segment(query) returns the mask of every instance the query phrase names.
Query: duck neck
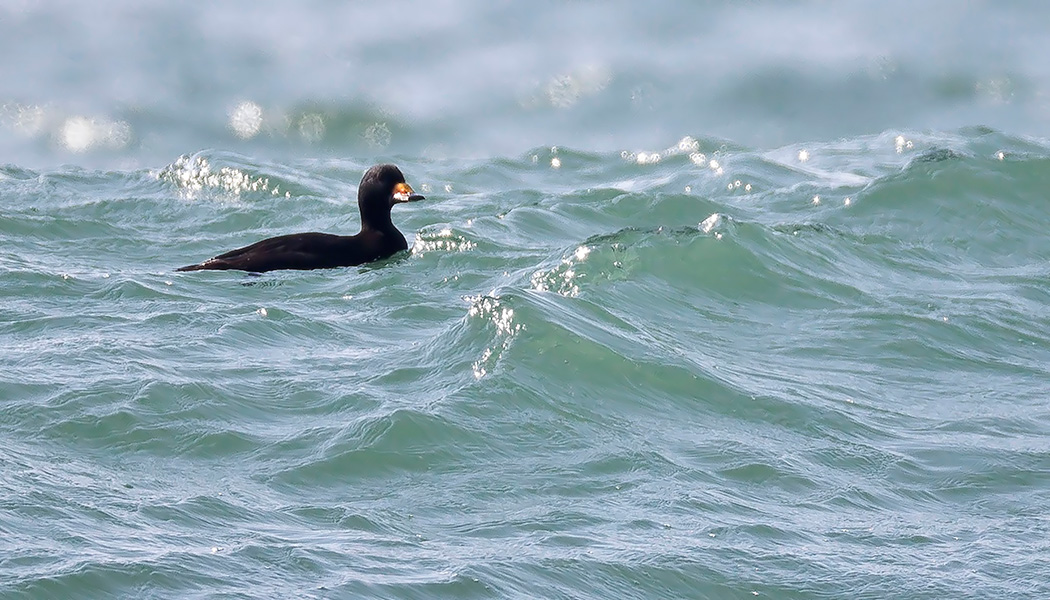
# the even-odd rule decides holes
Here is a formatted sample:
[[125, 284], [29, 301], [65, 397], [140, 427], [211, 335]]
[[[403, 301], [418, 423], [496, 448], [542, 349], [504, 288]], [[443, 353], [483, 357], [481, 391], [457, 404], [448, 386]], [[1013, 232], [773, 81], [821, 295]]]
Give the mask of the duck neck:
[[382, 206], [377, 207], [373, 205], [370, 206], [359, 202], [359, 209], [360, 213], [362, 230], [384, 231], [394, 228], [391, 219], [390, 209]]

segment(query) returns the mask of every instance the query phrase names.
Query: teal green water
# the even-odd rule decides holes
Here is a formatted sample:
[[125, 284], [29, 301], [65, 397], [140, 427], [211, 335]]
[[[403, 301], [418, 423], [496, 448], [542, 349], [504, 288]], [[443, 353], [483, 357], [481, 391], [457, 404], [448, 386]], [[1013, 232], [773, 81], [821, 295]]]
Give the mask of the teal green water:
[[[76, 6], [4, 9], [25, 58], [0, 67], [0, 366], [0, 596], [15, 598], [1037, 598], [1050, 594], [1050, 318], [1048, 74], [1025, 53], [1042, 43], [1020, 9], [976, 3], [923, 39], [909, 35], [944, 19], [951, 4], [927, 3], [887, 42], [882, 5], [859, 3], [829, 15], [826, 4], [664, 4], [646, 12], [624, 4], [528, 9], [458, 1], [428, 8], [274, 8], [258, 14], [236, 4], [197, 16], [156, 2], [149, 16], [117, 1], [106, 23]], [[306, 272], [173, 272], [175, 268], [271, 235], [301, 231], [356, 232], [356, 185], [365, 169], [377, 161], [395, 161], [427, 201], [394, 208], [412, 250], [368, 267]], [[423, 49], [389, 43], [385, 27], [395, 16], [429, 43]], [[396, 66], [432, 92], [414, 100], [384, 76]], [[984, 40], [945, 67], [944, 57], [975, 39]], [[764, 36], [762, 45], [738, 40], [741, 30]]]

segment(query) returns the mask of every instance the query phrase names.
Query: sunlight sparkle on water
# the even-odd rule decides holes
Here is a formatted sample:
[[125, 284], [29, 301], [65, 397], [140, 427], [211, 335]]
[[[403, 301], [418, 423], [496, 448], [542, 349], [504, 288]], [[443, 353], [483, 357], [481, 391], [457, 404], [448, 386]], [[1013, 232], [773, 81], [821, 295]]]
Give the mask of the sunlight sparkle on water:
[[661, 151], [640, 151], [636, 153], [625, 150], [620, 153], [622, 159], [642, 165], [658, 163], [665, 159], [682, 154], [688, 154], [690, 160], [699, 166], [706, 166], [706, 156], [698, 151], [700, 143], [690, 136], [685, 136], [674, 145]]
[[577, 297], [580, 292], [578, 281], [581, 276], [577, 270], [577, 266], [586, 261], [592, 251], [591, 247], [584, 245], [576, 248], [571, 255], [565, 258], [555, 267], [548, 270], [541, 270], [534, 273], [530, 281], [532, 290], [544, 292], [553, 292], [566, 297]]
[[713, 213], [699, 224], [699, 229], [704, 233], [709, 233], [722, 222], [722, 216], [718, 213]]
[[62, 137], [64, 145], [70, 150], [74, 152], [82, 152], [92, 145], [94, 136], [93, 132], [93, 128], [89, 120], [83, 117], [74, 117], [67, 120], [63, 126], [62, 131]]
[[693, 152], [698, 151], [700, 146], [699, 142], [690, 136], [685, 136], [679, 141], [678, 146], [678, 150], [681, 152]]
[[[212, 190], [237, 195], [246, 192], [268, 191], [272, 196], [278, 196], [281, 192], [277, 186], [270, 188], [269, 178], [264, 177], [254, 178], [245, 172], [229, 167], [222, 167], [215, 171], [207, 158], [199, 156], [192, 157], [183, 155], [168, 167], [155, 174], [158, 180], [166, 181], [176, 186], [184, 198], [197, 198], [204, 190]], [[285, 192], [284, 197], [290, 197], [290, 193]]]
[[658, 163], [661, 159], [661, 155], [657, 153], [653, 153], [639, 152], [636, 157], [636, 162], [639, 164], [653, 164]]
[[364, 137], [370, 146], [381, 149], [387, 147], [391, 143], [392, 133], [386, 123], [379, 123], [377, 122], [367, 128], [364, 133]]
[[319, 141], [324, 138], [326, 127], [322, 115], [318, 114], [306, 114], [299, 120], [298, 129], [301, 136], [306, 142], [314, 143]]
[[75, 116], [67, 119], [63, 124], [60, 134], [60, 139], [63, 146], [71, 151], [79, 153], [96, 146], [101, 146], [113, 149], [119, 149], [124, 147], [130, 142], [132, 135], [130, 124], [122, 121], [109, 121], [105, 119], [94, 119], [82, 116]]
[[[585, 97], [601, 92], [612, 81], [612, 75], [608, 68], [598, 65], [590, 65], [577, 68], [569, 72], [553, 77], [545, 87], [543, 95], [549, 105], [558, 108], [569, 108]], [[525, 102], [526, 105], [535, 105], [537, 98]]]
[[243, 139], [250, 139], [259, 133], [263, 121], [262, 112], [262, 108], [256, 103], [249, 101], [243, 101], [230, 113], [229, 125], [236, 135]]
[[469, 303], [468, 316], [474, 318], [481, 318], [493, 324], [496, 329], [497, 339], [494, 345], [486, 348], [479, 359], [472, 364], [472, 371], [475, 378], [480, 379], [486, 375], [495, 364], [502, 352], [508, 348], [515, 335], [524, 329], [523, 325], [514, 322], [514, 310], [503, 305], [499, 296], [495, 295], [494, 289], [489, 295], [469, 296], [463, 298]]
[[463, 252], [471, 251], [477, 247], [477, 243], [457, 234], [449, 227], [444, 227], [435, 232], [425, 230], [416, 235], [415, 241], [411, 249], [413, 255], [421, 256], [430, 251]]
[[20, 135], [31, 137], [43, 134], [49, 117], [44, 107], [37, 105], [24, 105], [16, 103], [2, 105], [0, 109], [0, 123], [12, 129]]

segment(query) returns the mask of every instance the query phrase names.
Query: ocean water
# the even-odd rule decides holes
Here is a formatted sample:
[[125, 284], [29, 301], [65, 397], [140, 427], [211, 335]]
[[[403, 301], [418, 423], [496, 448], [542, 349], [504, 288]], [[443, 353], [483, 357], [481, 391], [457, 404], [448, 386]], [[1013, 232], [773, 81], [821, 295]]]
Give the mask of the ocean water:
[[[0, 5], [0, 466], [0, 598], [1044, 598], [1050, 596], [1050, 123], [1049, 8], [1043, 2], [559, 2], [222, 3], [118, 2], [8, 2]], [[427, 201], [395, 207], [395, 218], [412, 250], [360, 268], [253, 275], [237, 272], [174, 273], [175, 268], [272, 235], [302, 231], [356, 232], [356, 186], [368, 165], [394, 161]]]

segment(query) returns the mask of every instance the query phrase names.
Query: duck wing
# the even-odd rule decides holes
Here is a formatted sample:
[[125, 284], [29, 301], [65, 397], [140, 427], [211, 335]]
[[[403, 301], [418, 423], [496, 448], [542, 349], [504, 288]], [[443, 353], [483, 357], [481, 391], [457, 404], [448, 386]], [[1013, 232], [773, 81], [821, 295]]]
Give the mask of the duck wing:
[[341, 236], [330, 234], [313, 232], [309, 233], [292, 234], [265, 239], [250, 245], [227, 252], [198, 264], [181, 267], [176, 271], [221, 270], [241, 270], [253, 272], [262, 272], [280, 269], [307, 269], [328, 268], [352, 265], [344, 264], [348, 249], [354, 246], [354, 236]]

